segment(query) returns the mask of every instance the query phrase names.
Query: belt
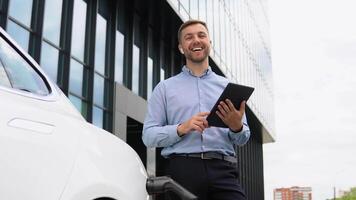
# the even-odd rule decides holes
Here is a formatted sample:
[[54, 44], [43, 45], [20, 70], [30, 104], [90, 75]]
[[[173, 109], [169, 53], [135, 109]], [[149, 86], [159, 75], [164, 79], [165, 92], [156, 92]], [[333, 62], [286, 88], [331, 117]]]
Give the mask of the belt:
[[233, 156], [229, 156], [225, 155], [215, 152], [204, 152], [200, 153], [196, 153], [178, 154], [172, 154], [168, 157], [186, 157], [199, 158], [203, 160], [208, 159], [217, 159], [222, 160], [233, 163], [237, 163], [237, 158]]

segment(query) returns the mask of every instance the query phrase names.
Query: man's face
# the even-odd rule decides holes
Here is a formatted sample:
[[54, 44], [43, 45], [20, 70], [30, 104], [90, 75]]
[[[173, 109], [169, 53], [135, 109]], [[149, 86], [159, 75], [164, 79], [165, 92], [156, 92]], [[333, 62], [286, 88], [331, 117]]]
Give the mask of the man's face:
[[210, 50], [210, 41], [208, 33], [206, 28], [201, 24], [193, 24], [183, 29], [181, 33], [181, 37], [179, 47], [182, 49], [187, 60], [189, 60], [195, 63], [200, 63], [204, 61], [204, 60], [208, 58]]

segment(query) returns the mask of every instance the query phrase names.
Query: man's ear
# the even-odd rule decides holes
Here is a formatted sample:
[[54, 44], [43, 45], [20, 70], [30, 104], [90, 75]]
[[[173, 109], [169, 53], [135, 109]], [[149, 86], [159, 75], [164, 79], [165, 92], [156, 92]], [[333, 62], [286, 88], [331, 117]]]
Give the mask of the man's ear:
[[181, 53], [181, 54], [185, 54], [184, 53], [183, 49], [179, 43], [178, 48]]

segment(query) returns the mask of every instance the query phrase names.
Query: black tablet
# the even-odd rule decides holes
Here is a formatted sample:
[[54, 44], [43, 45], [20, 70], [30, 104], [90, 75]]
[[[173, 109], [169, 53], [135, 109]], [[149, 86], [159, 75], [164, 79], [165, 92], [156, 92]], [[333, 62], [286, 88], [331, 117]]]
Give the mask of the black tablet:
[[247, 101], [253, 92], [254, 88], [242, 85], [232, 83], [228, 83], [228, 84], [224, 90], [215, 104], [207, 118], [207, 119], [209, 126], [211, 126], [227, 128], [228, 127], [224, 123], [215, 112], [218, 110], [218, 106], [220, 102], [221, 101], [225, 101], [226, 99], [230, 99], [234, 105], [236, 109], [240, 109], [240, 105], [243, 100]]

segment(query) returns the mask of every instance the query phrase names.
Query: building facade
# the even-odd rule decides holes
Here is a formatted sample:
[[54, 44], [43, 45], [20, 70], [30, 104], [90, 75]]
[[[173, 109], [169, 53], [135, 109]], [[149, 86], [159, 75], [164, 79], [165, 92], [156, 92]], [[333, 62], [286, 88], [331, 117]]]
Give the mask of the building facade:
[[312, 188], [310, 187], [303, 187], [293, 186], [295, 187], [287, 188], [278, 188], [274, 190], [274, 200], [312, 200]]
[[0, 25], [16, 40], [18, 44], [30, 54], [59, 86], [87, 121], [116, 135], [128, 143], [137, 151], [145, 165], [149, 174], [161, 175], [166, 162], [160, 155], [160, 149], [147, 149], [141, 141], [142, 129], [147, 102], [155, 85], [161, 81], [180, 72], [184, 60], [177, 48], [177, 31], [181, 23], [189, 19], [199, 19], [207, 22], [213, 47], [210, 56], [210, 65], [215, 72], [226, 77], [232, 82], [255, 87], [255, 91], [248, 103], [247, 116], [252, 133], [249, 143], [243, 147], [237, 149], [239, 165], [240, 179], [250, 199], [263, 199], [264, 192], [263, 171], [263, 157], [262, 144], [275, 141], [273, 102], [271, 55], [269, 36], [269, 21], [267, 15], [267, 1], [230, 0], [81, 0], [0, 0]]

